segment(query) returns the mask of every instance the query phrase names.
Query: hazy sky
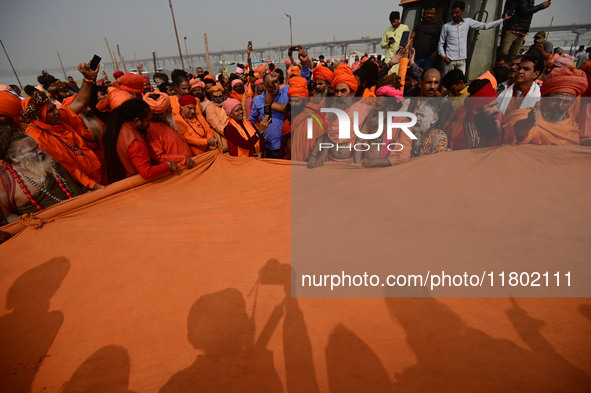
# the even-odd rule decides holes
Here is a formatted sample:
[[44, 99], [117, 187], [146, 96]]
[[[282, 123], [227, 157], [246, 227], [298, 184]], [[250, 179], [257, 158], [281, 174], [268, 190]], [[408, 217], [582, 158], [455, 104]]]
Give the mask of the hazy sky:
[[[140, 58], [150, 58], [153, 50], [160, 56], [178, 55], [168, 0], [18, 0], [1, 0], [3, 22], [0, 25], [0, 35], [17, 71], [60, 68], [57, 51], [67, 69], [83, 61], [89, 61], [96, 52], [106, 64], [111, 62], [103, 38], [107, 38], [113, 51], [118, 43], [126, 62], [133, 62], [133, 51]], [[205, 52], [203, 33], [207, 33], [210, 50], [234, 49], [246, 47], [247, 41], [252, 40], [255, 47], [289, 44], [289, 22], [284, 12], [292, 15], [294, 42], [307, 42], [354, 39], [363, 36], [380, 37], [388, 24], [387, 16], [391, 10], [400, 10], [399, 1], [373, 0], [350, 2], [339, 0], [308, 0], [267, 2], [236, 0], [215, 1], [173, 0], [173, 4], [179, 36], [184, 55], [183, 37], [187, 37], [189, 53]], [[549, 25], [551, 15], [555, 15], [554, 24], [566, 24], [591, 22], [591, 0], [555, 0], [551, 7], [536, 14], [532, 26]], [[11, 70], [5, 54], [0, 51], [0, 71]]]

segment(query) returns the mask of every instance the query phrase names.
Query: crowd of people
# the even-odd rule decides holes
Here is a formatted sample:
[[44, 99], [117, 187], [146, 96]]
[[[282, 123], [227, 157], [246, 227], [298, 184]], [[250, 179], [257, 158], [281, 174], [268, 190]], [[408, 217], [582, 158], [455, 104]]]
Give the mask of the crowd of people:
[[[247, 47], [247, 64], [237, 64], [235, 72], [212, 75], [199, 66], [194, 75], [178, 68], [169, 75], [156, 71], [152, 81], [138, 69], [138, 73], [114, 72], [112, 82], [107, 74], [82, 63], [77, 68], [84, 78], [80, 87], [71, 76], [65, 83], [44, 71], [38, 78], [39, 86], [25, 86], [25, 99], [17, 86], [0, 86], [0, 224], [16, 220], [20, 215], [36, 212], [54, 204], [137, 174], [149, 180], [195, 165], [195, 157], [213, 150], [233, 156], [284, 159], [306, 162], [311, 169], [330, 161], [373, 167], [399, 165], [415, 157], [449, 151], [512, 144], [565, 145], [591, 145], [591, 106], [576, 98], [591, 96], [591, 62], [588, 57], [590, 49], [580, 48], [574, 57], [551, 45], [545, 32], [537, 32], [533, 46], [522, 48], [533, 14], [550, 6], [549, 0], [535, 6], [532, 0], [519, 0], [514, 8], [504, 10], [503, 18], [486, 24], [463, 16], [466, 5], [460, 1], [451, 5], [451, 22], [436, 21], [437, 3], [424, 6], [421, 22], [411, 30], [401, 22], [399, 12], [392, 12], [381, 43], [385, 56], [357, 56], [353, 59], [312, 59], [303, 47], [290, 48], [285, 68], [269, 62], [254, 67], [250, 57], [252, 46]], [[471, 82], [466, 77], [468, 32], [472, 29], [490, 29], [502, 25], [501, 39], [494, 67]], [[412, 114], [417, 120], [409, 129], [400, 128], [391, 132], [378, 132], [387, 124], [408, 122], [400, 113]], [[321, 109], [334, 108], [350, 115], [351, 126], [348, 134], [339, 129], [339, 116]], [[398, 112], [397, 118], [383, 120], [384, 113]]]

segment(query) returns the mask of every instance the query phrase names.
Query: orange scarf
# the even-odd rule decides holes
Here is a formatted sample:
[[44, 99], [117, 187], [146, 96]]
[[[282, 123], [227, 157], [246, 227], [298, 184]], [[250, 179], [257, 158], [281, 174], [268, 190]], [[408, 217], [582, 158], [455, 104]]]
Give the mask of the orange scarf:
[[[252, 124], [248, 119], [244, 119], [242, 123], [245, 128], [244, 128], [237, 122], [229, 117], [229, 123], [236, 129], [237, 129], [241, 136], [246, 140], [250, 139], [254, 135], [256, 134], [256, 131]], [[236, 146], [238, 153], [238, 157], [250, 157], [250, 151], [246, 149]], [[260, 153], [260, 141], [256, 141], [258, 142], [254, 145], [255, 153]]]

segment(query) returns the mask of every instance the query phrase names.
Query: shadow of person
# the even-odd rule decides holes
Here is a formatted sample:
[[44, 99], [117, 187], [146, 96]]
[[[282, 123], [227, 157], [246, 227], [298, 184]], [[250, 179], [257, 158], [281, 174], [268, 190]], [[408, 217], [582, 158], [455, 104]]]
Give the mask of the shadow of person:
[[58, 257], [29, 270], [16, 279], [8, 291], [6, 301], [6, 307], [12, 311], [0, 318], [0, 384], [3, 392], [31, 392], [32, 382], [56, 336], [62, 325], [64, 317], [61, 311], [48, 311], [50, 307], [50, 300], [57, 291], [70, 268], [70, 263], [66, 258]]
[[385, 393], [390, 393], [394, 392], [391, 381], [385, 368], [378, 356], [372, 351], [370, 347], [351, 331], [339, 324], [330, 335], [326, 350], [326, 358], [329, 389], [331, 393], [362, 393], [366, 392]]
[[274, 367], [272, 352], [254, 346], [255, 327], [253, 320], [247, 316], [245, 302], [241, 293], [237, 289], [230, 288], [201, 296], [193, 305], [188, 316], [188, 340], [197, 349], [203, 351], [192, 365], [172, 376], [168, 382], [159, 391], [163, 393], [185, 393], [206, 391], [212, 393], [255, 392], [283, 392], [282, 384]]
[[535, 332], [536, 337], [525, 342], [535, 347], [531, 350], [525, 349], [506, 339], [496, 339], [481, 331], [470, 327], [454, 312], [446, 305], [433, 298], [386, 298], [385, 301], [391, 316], [399, 322], [407, 332], [407, 341], [417, 357], [417, 364], [396, 375], [397, 383], [395, 387], [397, 392], [422, 392], [427, 391], [450, 392], [466, 391], [475, 392], [556, 392], [560, 391], [577, 392], [588, 392], [591, 385], [591, 377], [559, 356], [548, 342], [540, 343], [539, 330], [542, 321], [533, 320], [525, 315], [519, 310], [509, 310], [508, 314], [520, 335], [527, 336]]
[[65, 383], [61, 393], [133, 393], [128, 390], [130, 370], [130, 358], [126, 349], [120, 346], [111, 345], [102, 348], [98, 350], [82, 363], [74, 373], [69, 381]]

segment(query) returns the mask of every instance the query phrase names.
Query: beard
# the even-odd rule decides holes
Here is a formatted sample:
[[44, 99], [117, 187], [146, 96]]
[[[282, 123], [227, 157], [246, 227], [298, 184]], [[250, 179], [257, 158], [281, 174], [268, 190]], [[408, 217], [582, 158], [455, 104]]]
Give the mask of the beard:
[[566, 112], [560, 111], [561, 110], [557, 111], [546, 111], [542, 112], [543, 118], [548, 121], [551, 122], [556, 123], [561, 121], [565, 119]]
[[174, 119], [171, 111], [170, 111], [166, 114], [161, 114], [153, 115], [152, 120], [154, 122], [158, 122], [163, 123], [176, 130], [178, 130], [178, 127]]
[[92, 134], [95, 141], [101, 141], [104, 133], [104, 129], [100, 122], [94, 115], [91, 111], [86, 113], [81, 113], [81, 117], [86, 127]]
[[493, 139], [497, 136], [498, 130], [498, 126], [496, 120], [493, 116], [489, 116], [480, 109], [476, 114], [474, 119], [476, 126], [479, 135], [482, 140], [489, 141]]
[[348, 108], [354, 103], [355, 99], [354, 97], [336, 97], [332, 100], [332, 104], [335, 108], [339, 109], [344, 110]]
[[51, 174], [52, 175], [56, 173], [55, 166], [55, 161], [51, 157], [47, 155], [39, 156], [34, 156], [20, 157], [18, 162], [21, 167], [26, 170], [40, 177], [44, 178]]
[[223, 101], [221, 102], [214, 102], [216, 101], [213, 102], [216, 106], [221, 107], [222, 107], [224, 102]]
[[321, 90], [315, 90], [314, 95], [315, 97], [320, 98], [326, 98], [328, 95], [328, 89], [325, 89]]

